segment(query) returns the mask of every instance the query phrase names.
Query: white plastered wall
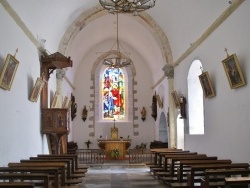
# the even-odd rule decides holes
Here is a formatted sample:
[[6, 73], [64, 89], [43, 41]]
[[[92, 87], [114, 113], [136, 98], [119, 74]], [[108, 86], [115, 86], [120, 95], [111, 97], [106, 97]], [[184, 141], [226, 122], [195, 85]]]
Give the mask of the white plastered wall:
[[40, 75], [40, 66], [38, 50], [34, 45], [20, 29], [6, 11], [0, 5], [0, 16], [1, 30], [0, 39], [1, 43], [0, 48], [0, 70], [2, 70], [5, 59], [8, 53], [14, 55], [16, 49], [18, 48], [18, 52], [16, 55], [16, 59], [20, 62], [10, 91], [2, 89], [0, 89], [0, 136], [1, 140], [0, 145], [0, 166], [5, 166], [9, 162], [13, 162], [18, 161], [22, 158], [27, 158], [35, 155], [39, 153], [48, 153], [47, 141], [46, 136], [40, 134], [40, 130], [41, 124], [40, 117], [40, 98], [37, 103], [30, 102], [29, 98], [36, 80]]
[[[189, 67], [194, 60], [198, 59], [202, 62], [204, 71], [208, 71], [215, 89], [216, 96], [210, 99], [204, 99], [205, 131], [205, 135], [185, 135], [185, 149], [217, 156], [220, 158], [228, 158], [238, 162], [250, 162], [249, 142], [250, 128], [249, 124], [250, 106], [250, 102], [249, 95], [250, 91], [248, 74], [250, 71], [250, 65], [249, 67], [250, 58], [249, 53], [250, 49], [249, 45], [250, 41], [249, 32], [250, 34], [250, 25], [248, 24], [250, 1], [245, 1], [217, 30], [178, 66], [175, 69], [175, 89], [187, 96], [187, 78]], [[226, 58], [225, 46], [230, 54], [236, 53], [237, 55], [247, 83], [246, 86], [231, 90], [221, 61]]]

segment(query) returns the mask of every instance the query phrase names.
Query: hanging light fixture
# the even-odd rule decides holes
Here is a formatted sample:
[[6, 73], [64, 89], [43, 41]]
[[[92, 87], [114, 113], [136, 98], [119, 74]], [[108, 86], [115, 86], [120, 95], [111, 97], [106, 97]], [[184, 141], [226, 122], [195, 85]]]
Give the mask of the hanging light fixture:
[[137, 16], [139, 11], [140, 12], [141, 12], [151, 8], [155, 6], [155, 4], [156, 0], [99, 0], [100, 3], [102, 7], [106, 9], [111, 13], [120, 12], [131, 13], [135, 16]]
[[116, 51], [116, 55], [115, 53], [112, 57], [112, 55], [107, 58], [106, 57], [103, 61], [103, 64], [110, 67], [117, 68], [125, 67], [132, 64], [132, 60], [124, 55], [121, 54], [120, 49], [120, 45], [121, 47], [118, 34], [119, 32], [118, 13], [117, 14], [117, 32], [116, 30], [117, 34], [116, 43], [117, 48]]

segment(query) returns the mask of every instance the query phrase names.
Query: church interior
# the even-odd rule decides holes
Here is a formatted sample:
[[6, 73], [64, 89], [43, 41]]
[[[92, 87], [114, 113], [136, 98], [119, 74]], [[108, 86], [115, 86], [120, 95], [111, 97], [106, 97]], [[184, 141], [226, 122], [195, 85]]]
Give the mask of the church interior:
[[[187, 0], [125, 0], [129, 4], [119, 9], [124, 0], [33, 0], [0, 0], [0, 115], [1, 119], [0, 132], [0, 165], [5, 168], [11, 162], [16, 162], [40, 154], [66, 154], [70, 143], [76, 144], [78, 149], [101, 149], [114, 151], [107, 159], [116, 155], [120, 157], [121, 161], [127, 157], [127, 150], [137, 148], [149, 149], [156, 147], [185, 150], [231, 160], [235, 163], [250, 163], [250, 151], [248, 147], [250, 140], [250, 125], [248, 119], [250, 115], [250, 107], [248, 77], [250, 57], [250, 26], [247, 21], [250, 16], [250, 1], [242, 0]], [[143, 7], [136, 12], [134, 6]], [[117, 155], [116, 148], [120, 151]]]

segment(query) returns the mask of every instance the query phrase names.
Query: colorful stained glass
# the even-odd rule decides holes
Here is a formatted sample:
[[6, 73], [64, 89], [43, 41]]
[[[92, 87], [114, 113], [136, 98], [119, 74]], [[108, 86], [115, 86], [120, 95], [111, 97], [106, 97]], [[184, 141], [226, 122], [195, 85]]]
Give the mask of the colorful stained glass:
[[103, 105], [102, 116], [103, 114], [103, 119], [119, 119], [121, 120], [125, 118], [125, 104], [124, 79], [124, 75], [121, 68], [106, 68], [103, 75], [102, 84], [102, 89]]

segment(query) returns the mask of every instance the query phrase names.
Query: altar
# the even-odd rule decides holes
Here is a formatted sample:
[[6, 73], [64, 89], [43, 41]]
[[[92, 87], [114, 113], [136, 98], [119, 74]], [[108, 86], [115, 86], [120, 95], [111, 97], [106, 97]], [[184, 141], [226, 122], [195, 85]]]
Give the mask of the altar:
[[[124, 160], [126, 157], [126, 153], [131, 144], [131, 139], [122, 139], [118, 140], [110, 139], [105, 140], [99, 139], [98, 141], [98, 145], [100, 148], [105, 150], [106, 154], [106, 159], [117, 159]], [[117, 152], [117, 155], [114, 155], [114, 152]]]
[[123, 139], [123, 137], [120, 137], [120, 139], [118, 139], [118, 129], [115, 125], [115, 118], [114, 121], [114, 125], [115, 126], [111, 127], [111, 139], [98, 139], [98, 145], [101, 149], [105, 150], [106, 155], [106, 159], [117, 159], [124, 160], [126, 157], [126, 153], [131, 144], [131, 139]]

